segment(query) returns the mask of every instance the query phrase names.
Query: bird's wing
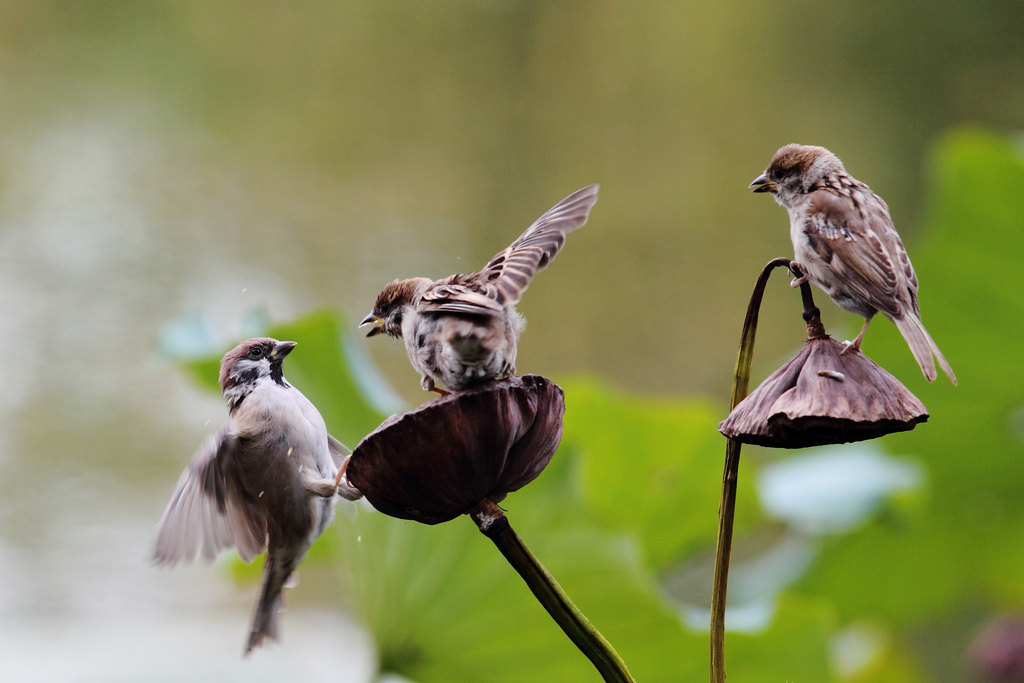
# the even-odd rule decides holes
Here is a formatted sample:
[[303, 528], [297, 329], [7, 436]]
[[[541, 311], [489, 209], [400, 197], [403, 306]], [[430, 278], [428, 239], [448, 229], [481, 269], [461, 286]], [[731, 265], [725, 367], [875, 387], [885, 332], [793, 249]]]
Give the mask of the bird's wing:
[[568, 233], [584, 225], [591, 209], [597, 200], [599, 186], [595, 184], [580, 189], [559, 202], [538, 219], [508, 247], [494, 256], [480, 272], [453, 276], [432, 286], [423, 297], [424, 311], [452, 312], [473, 315], [493, 315], [518, 302], [536, 273], [545, 268], [561, 249]]
[[346, 457], [350, 456], [352, 454], [352, 450], [346, 446], [336, 438], [328, 434], [328, 445], [330, 454], [336, 468], [340, 468]]
[[568, 233], [584, 225], [592, 208], [597, 201], [599, 185], [594, 184], [578, 190], [561, 201], [539, 218], [517, 239], [509, 247], [495, 255], [479, 274], [487, 295], [502, 305], [512, 305], [518, 302], [535, 274], [547, 266], [563, 246]]
[[467, 275], [455, 275], [433, 284], [425, 291], [421, 299], [419, 308], [422, 313], [454, 313], [477, 316], [490, 316], [499, 315], [504, 312], [504, 307], [496, 298], [489, 296], [486, 290], [482, 291], [476, 281], [477, 273]]
[[907, 283], [906, 277], [893, 262], [893, 251], [901, 252], [905, 267], [911, 266], [901, 243], [882, 204], [881, 211], [867, 211], [866, 215], [856, 211], [843, 199], [829, 192], [819, 191], [812, 194], [804, 230], [813, 249], [830, 266], [838, 281], [838, 288], [890, 316], [901, 317], [904, 304], [899, 293], [901, 281]]
[[896, 231], [891, 220], [887, 205], [882, 198], [872, 194], [872, 198], [877, 201], [884, 219], [878, 229], [879, 238], [889, 254], [896, 268], [896, 273], [900, 278], [909, 295], [909, 302], [915, 315], [920, 317], [920, 311], [917, 296], [919, 283], [908, 254], [899, 235]]
[[160, 565], [173, 565], [183, 562], [192, 562], [199, 558], [208, 563], [212, 562], [222, 550], [235, 546], [242, 559], [248, 562], [261, 552], [266, 546], [266, 521], [247, 505], [233, 478], [225, 475], [234, 465], [235, 453], [238, 447], [238, 439], [232, 432], [223, 429], [206, 439], [181, 477], [160, 522], [153, 554], [154, 560]]

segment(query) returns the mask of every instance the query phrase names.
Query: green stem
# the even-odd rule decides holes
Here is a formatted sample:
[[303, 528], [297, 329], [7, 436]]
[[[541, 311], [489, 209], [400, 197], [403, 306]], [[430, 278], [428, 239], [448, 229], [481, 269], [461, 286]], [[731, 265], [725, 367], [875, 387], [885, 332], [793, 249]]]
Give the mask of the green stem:
[[[711, 683], [725, 683], [725, 614], [728, 576], [733, 534], [736, 495], [741, 447], [740, 441], [730, 438], [726, 446], [713, 584], [711, 612], [710, 643]], [[757, 280], [747, 308], [733, 380], [730, 409], [734, 408], [748, 393], [749, 384], [759, 311], [765, 287], [772, 271], [778, 267], [791, 267], [790, 259], [778, 258], [771, 261], [765, 266]]]
[[562, 589], [512, 529], [502, 510], [489, 499], [485, 499], [469, 513], [484, 534], [491, 539], [507, 560], [522, 577], [538, 600], [571, 640], [591, 661], [607, 682], [626, 683], [635, 683], [625, 664], [610, 644], [571, 601]]

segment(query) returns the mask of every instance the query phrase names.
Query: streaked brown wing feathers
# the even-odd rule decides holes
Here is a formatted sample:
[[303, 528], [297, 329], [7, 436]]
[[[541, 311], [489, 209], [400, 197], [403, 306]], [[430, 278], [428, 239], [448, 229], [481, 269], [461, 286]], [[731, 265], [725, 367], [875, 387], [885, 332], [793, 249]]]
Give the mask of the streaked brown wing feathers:
[[453, 275], [429, 287], [422, 297], [421, 310], [427, 313], [456, 313], [468, 315], [495, 315], [503, 312], [503, 306], [487, 295], [484, 289], [477, 281], [479, 273], [465, 275]]
[[598, 185], [591, 185], [581, 189], [564, 199], [539, 218], [507, 248], [493, 257], [484, 269], [475, 273], [453, 275], [430, 286], [421, 298], [422, 311], [429, 313], [455, 313], [467, 315], [494, 315], [502, 313], [507, 306], [517, 303], [537, 272], [547, 266], [564, 245], [567, 233], [580, 227], [586, 222], [589, 212], [597, 200]]
[[537, 272], [545, 268], [563, 247], [568, 233], [584, 225], [591, 209], [596, 202], [599, 186], [595, 184], [583, 188], [565, 198], [544, 214], [507, 248], [495, 255], [479, 274], [479, 285], [488, 297], [505, 306], [517, 303]]
[[879, 231], [892, 230], [890, 225], [870, 225], [870, 220], [853, 211], [843, 199], [828, 192], [818, 192], [812, 199], [805, 231], [813, 247], [822, 259], [830, 263], [842, 289], [883, 312], [895, 316], [902, 316], [902, 305], [899, 295], [899, 278], [887, 248], [879, 236]]

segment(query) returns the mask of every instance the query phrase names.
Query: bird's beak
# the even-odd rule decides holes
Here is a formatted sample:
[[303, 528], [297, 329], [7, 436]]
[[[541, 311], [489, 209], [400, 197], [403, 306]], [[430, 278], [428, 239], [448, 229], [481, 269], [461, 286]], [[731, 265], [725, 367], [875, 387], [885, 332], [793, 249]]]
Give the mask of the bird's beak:
[[269, 356], [274, 359], [282, 359], [288, 355], [297, 344], [296, 342], [290, 341], [285, 341], [276, 343]]
[[383, 324], [383, 320], [372, 313], [364, 318], [359, 324], [359, 328], [369, 325], [374, 325], [367, 334], [367, 337], [372, 337], [384, 332]]
[[767, 178], [765, 174], [761, 174], [748, 186], [756, 193], [772, 192], [775, 190], [776, 184]]

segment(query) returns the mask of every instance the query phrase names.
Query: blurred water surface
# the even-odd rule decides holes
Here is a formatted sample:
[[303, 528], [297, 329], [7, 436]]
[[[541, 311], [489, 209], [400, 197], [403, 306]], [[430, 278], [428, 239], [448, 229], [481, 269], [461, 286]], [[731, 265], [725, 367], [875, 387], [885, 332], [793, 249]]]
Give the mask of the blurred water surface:
[[[577, 371], [596, 373], [635, 393], [708, 394], [725, 402], [746, 295], [761, 264], [790, 251], [783, 209], [745, 189], [779, 146], [792, 141], [826, 145], [887, 200], [910, 249], [920, 219], [927, 143], [945, 127], [964, 121], [1019, 128], [1024, 121], [1024, 12], [1011, 0], [980, 2], [755, 3], [439, 1], [404, 3], [366, 1], [343, 3], [150, 2], [3, 3], [0, 12], [0, 330], [7, 343], [0, 379], [0, 658], [19, 663], [14, 680], [255, 680], [251, 663], [228, 664], [194, 639], [240, 647], [252, 598], [215, 570], [155, 571], [146, 562], [153, 527], [192, 449], [227, 415], [220, 401], [193, 388], [158, 347], [172, 320], [200, 319], [212, 344], [222, 348], [250, 332], [252, 319], [281, 320], [326, 305], [361, 319], [381, 286], [394, 277], [475, 270], [557, 200], [589, 182], [603, 184], [592, 219], [528, 292], [521, 307], [530, 322], [520, 350], [519, 370], [558, 376]], [[371, 677], [369, 645], [344, 622], [318, 619], [315, 606], [338, 607], [335, 584], [313, 572], [290, 597], [283, 644], [266, 662], [322, 657], [325, 641], [353, 643], [354, 681]], [[795, 306], [784, 294], [768, 300], [758, 344], [763, 371], [801, 341]], [[368, 350], [407, 400], [422, 399], [400, 344], [377, 340]], [[174, 669], [98, 651], [119, 641], [142, 651], [193, 652]], [[53, 666], [50, 654], [95, 652], [76, 671]], [[840, 334], [860, 325], [828, 304], [826, 315]]]

